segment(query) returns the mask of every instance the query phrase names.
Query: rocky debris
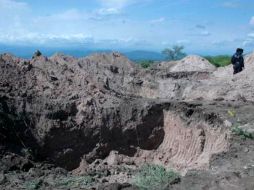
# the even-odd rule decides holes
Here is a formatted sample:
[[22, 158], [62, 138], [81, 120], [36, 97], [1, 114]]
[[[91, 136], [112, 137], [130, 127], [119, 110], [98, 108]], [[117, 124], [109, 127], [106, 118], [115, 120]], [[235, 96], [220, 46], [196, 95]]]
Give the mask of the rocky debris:
[[[200, 57], [196, 56], [190, 56], [178, 62], [170, 63], [162, 63], [150, 70], [142, 70], [125, 57], [118, 53], [101, 53], [79, 59], [61, 54], [56, 54], [50, 58], [40, 55], [30, 60], [20, 59], [8, 54], [0, 55], [0, 169], [6, 173], [0, 176], [0, 187], [4, 189], [36, 188], [61, 189], [65, 188], [76, 189], [80, 188], [109, 189], [134, 189], [136, 187], [121, 185], [125, 183], [132, 183], [135, 172], [140, 166], [146, 163], [160, 164], [167, 168], [173, 168], [186, 175], [183, 181], [173, 184], [168, 184], [170, 188], [180, 189], [189, 185], [191, 180], [197, 180], [197, 188], [212, 187], [215, 182], [226, 189], [231, 189], [226, 183], [232, 183], [238, 188], [240, 184], [247, 188], [252, 183], [248, 180], [252, 177], [251, 169], [254, 152], [251, 139], [242, 139], [232, 132], [232, 128], [237, 124], [250, 133], [253, 129], [253, 89], [250, 85], [254, 77], [250, 74], [254, 69], [253, 63], [247, 61], [245, 70], [232, 80], [231, 66], [217, 70]], [[234, 172], [245, 173], [240, 179], [231, 178]], [[192, 170], [196, 175], [191, 176]]]

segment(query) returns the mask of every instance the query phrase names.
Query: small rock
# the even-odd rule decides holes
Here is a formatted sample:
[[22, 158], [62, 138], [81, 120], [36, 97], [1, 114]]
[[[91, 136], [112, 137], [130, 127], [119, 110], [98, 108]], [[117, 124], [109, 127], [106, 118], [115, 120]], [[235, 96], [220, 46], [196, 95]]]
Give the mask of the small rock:
[[105, 176], [107, 176], [111, 175], [111, 173], [107, 168], [104, 172]]
[[232, 127], [232, 123], [230, 121], [226, 120], [225, 119], [224, 124], [226, 127]]
[[51, 81], [57, 81], [58, 79], [58, 78], [52, 75], [50, 77]]
[[5, 183], [7, 181], [6, 177], [2, 172], [0, 175], [0, 185]]
[[107, 183], [109, 181], [107, 179], [103, 178], [102, 181], [102, 183]]
[[248, 148], [244, 148], [244, 152], [246, 153], [250, 151], [249, 150]]

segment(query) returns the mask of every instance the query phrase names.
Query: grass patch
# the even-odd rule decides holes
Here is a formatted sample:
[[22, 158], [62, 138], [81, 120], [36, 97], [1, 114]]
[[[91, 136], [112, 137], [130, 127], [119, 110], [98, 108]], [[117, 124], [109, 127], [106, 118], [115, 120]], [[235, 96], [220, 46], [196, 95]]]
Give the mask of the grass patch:
[[207, 56], [203, 57], [205, 58], [212, 64], [217, 67], [223, 67], [231, 64], [231, 56], [225, 55], [220, 55], [216, 56]]
[[231, 117], [236, 117], [236, 111], [234, 110], [228, 110], [228, 115]]
[[140, 65], [141, 65], [142, 68], [147, 68], [151, 67], [154, 63], [154, 61], [152, 60], [140, 60], [135, 62]]
[[234, 126], [232, 129], [232, 133], [235, 135], [239, 136], [243, 139], [254, 139], [254, 138], [253, 134], [247, 131], [242, 129], [238, 126]]
[[31, 180], [33, 181], [29, 181], [25, 183], [25, 189], [30, 190], [35, 190], [40, 189], [41, 186], [43, 182], [42, 180]]
[[135, 177], [134, 185], [136, 185], [139, 189], [144, 190], [151, 190], [164, 189], [168, 184], [172, 184], [180, 181], [180, 175], [171, 170], [169, 171], [166, 170], [163, 166], [155, 165], [144, 165]]
[[56, 187], [61, 188], [66, 188], [64, 189], [68, 188], [70, 189], [79, 188], [87, 188], [91, 185], [93, 181], [92, 177], [88, 176], [76, 176], [72, 177], [67, 177], [59, 179], [60, 180], [55, 183]]
[[51, 182], [45, 181], [44, 181], [41, 179], [37, 179], [26, 182], [23, 187], [28, 190], [35, 190], [43, 188], [44, 183], [46, 183], [51, 184], [49, 185], [58, 189], [89, 189], [94, 182], [94, 179], [90, 176], [67, 176], [69, 177], [64, 177], [56, 178], [55, 181], [49, 181]]

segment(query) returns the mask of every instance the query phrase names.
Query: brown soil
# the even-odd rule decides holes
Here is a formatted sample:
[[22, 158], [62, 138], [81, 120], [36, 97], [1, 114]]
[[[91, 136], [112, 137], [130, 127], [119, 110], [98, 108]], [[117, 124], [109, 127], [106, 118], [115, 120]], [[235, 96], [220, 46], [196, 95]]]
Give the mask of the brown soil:
[[[234, 82], [228, 73], [231, 67], [216, 70], [206, 67], [206, 63], [197, 69], [173, 71], [172, 68], [177, 66], [170, 62], [168, 70], [166, 63], [148, 70], [143, 70], [123, 56], [117, 53], [97, 54], [84, 58], [77, 59], [73, 57], [57, 54], [49, 58], [39, 55], [30, 60], [21, 59], [11, 55], [5, 54], [0, 57], [0, 189], [138, 189], [132, 185], [136, 173], [142, 165], [147, 163], [163, 165], [166, 169], [174, 169], [182, 174], [182, 179], [175, 184], [165, 184], [166, 189], [229, 189], [254, 189], [254, 140], [232, 132], [235, 126], [249, 134], [253, 132], [254, 121], [253, 116], [253, 88], [250, 84], [254, 77], [243, 75], [254, 68], [251, 62], [246, 66], [249, 70], [244, 71], [235, 77]], [[196, 69], [196, 60], [205, 62], [202, 58], [193, 56], [181, 62], [175, 62], [179, 67], [188, 60], [193, 62]]]

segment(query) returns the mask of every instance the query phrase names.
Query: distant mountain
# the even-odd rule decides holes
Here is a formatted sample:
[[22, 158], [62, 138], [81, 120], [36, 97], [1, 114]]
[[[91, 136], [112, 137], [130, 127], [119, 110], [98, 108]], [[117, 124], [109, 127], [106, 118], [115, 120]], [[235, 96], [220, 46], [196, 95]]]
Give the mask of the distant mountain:
[[123, 54], [129, 58], [129, 59], [137, 61], [142, 60], [164, 60], [165, 58], [162, 54], [158, 52], [150, 51], [137, 50], [135, 51], [123, 52]]
[[[33, 54], [37, 49], [41, 51], [43, 55], [50, 56], [57, 52], [63, 53], [69, 55], [77, 57], [84, 57], [97, 52], [112, 52], [112, 50], [92, 49], [84, 49], [80, 47], [74, 48], [60, 48], [54, 47], [56, 48], [48, 47], [36, 47], [16, 46], [11, 46], [0, 44], [0, 54], [3, 53], [10, 53], [15, 55], [19, 57], [27, 58], [31, 58]], [[161, 53], [152, 51], [137, 50], [133, 51], [123, 50], [115, 50], [120, 52], [130, 59], [134, 61], [145, 60], [162, 60], [165, 58], [164, 57]]]
[[53, 47], [55, 48], [49, 47], [33, 47], [17, 46], [13, 46], [1, 45], [0, 43], [0, 54], [5, 53], [10, 53], [15, 55], [16, 56], [26, 58], [30, 58], [34, 55], [33, 54], [37, 49], [41, 51], [43, 55], [48, 56], [50, 56], [56, 53], [62, 53], [76, 57], [84, 57], [96, 52], [110, 52], [110, 50], [93, 50], [77, 48], [61, 48]]

